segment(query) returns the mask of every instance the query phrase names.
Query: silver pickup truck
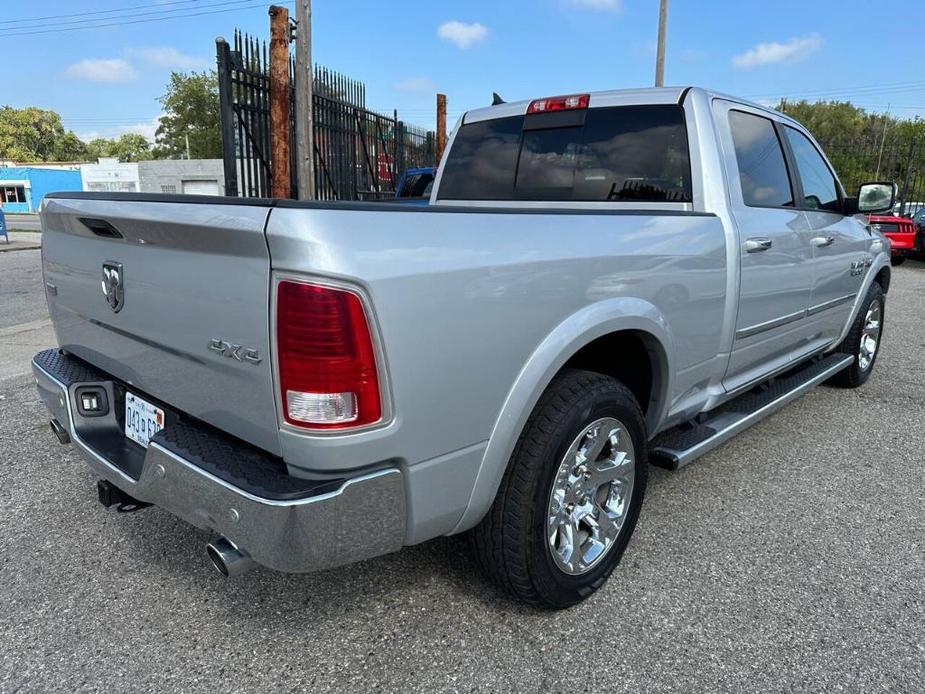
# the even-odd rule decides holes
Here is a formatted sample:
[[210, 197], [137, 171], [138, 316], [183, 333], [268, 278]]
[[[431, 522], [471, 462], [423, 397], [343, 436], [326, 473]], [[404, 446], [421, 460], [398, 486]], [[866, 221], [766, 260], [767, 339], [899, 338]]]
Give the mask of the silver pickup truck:
[[855, 388], [867, 379], [876, 361], [890, 280], [889, 243], [855, 214], [892, 208], [895, 186], [872, 182], [848, 198], [820, 148], [798, 122], [758, 105], [693, 87], [580, 94], [496, 105], [466, 112], [453, 132], [428, 207], [133, 194], [60, 193], [49, 196], [42, 209], [44, 282], [59, 347], [35, 355], [33, 373], [58, 439], [75, 444], [97, 476], [100, 501], [130, 511], [153, 503], [215, 535], [207, 550], [217, 569], [230, 576], [258, 564], [285, 572], [305, 572], [362, 560], [439, 536], [469, 531], [486, 574], [520, 600], [549, 607], [571, 606], [603, 585], [627, 546], [643, 502], [648, 463], [680, 468], [824, 380]]

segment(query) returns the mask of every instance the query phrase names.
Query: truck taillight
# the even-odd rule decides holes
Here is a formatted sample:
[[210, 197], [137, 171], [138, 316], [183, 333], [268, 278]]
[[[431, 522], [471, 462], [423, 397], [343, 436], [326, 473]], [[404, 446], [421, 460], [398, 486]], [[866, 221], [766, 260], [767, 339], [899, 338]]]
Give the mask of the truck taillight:
[[559, 96], [535, 100], [530, 103], [527, 110], [527, 115], [554, 111], [582, 109], [588, 108], [589, 100], [589, 94]]
[[376, 358], [369, 324], [360, 298], [353, 292], [316, 284], [285, 280], [279, 283], [277, 293], [277, 354], [282, 406], [285, 419], [289, 424], [308, 429], [341, 429], [362, 426], [378, 421], [382, 414]]

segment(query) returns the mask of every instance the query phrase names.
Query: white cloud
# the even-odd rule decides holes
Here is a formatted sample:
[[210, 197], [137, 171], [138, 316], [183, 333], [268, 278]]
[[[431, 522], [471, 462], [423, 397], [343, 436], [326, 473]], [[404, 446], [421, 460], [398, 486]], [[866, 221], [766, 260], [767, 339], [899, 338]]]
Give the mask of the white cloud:
[[142, 135], [153, 144], [155, 140], [155, 133], [158, 126], [162, 113], [149, 121], [144, 121], [133, 124], [110, 127], [104, 127], [90, 131], [78, 132], [77, 135], [82, 141], [87, 142], [93, 139], [98, 138], [116, 139], [123, 134], [132, 133], [137, 133]]
[[67, 76], [78, 79], [95, 82], [108, 83], [123, 83], [135, 80], [138, 76], [137, 71], [125, 60], [120, 58], [108, 59], [94, 59], [88, 58], [69, 66], [65, 72]]
[[621, 0], [565, 0], [566, 4], [576, 7], [594, 10], [617, 12], [621, 9]]
[[154, 66], [179, 70], [197, 70], [206, 68], [210, 66], [210, 62], [207, 58], [186, 54], [173, 47], [163, 46], [146, 48], [128, 49], [127, 55], [138, 58]]
[[443, 23], [438, 27], [437, 34], [440, 38], [447, 40], [453, 43], [458, 47], [462, 49], [468, 48], [472, 45], [485, 39], [488, 33], [487, 27], [477, 22], [468, 24], [460, 21], [453, 20]]
[[430, 78], [424, 77], [410, 77], [394, 85], [397, 90], [411, 92], [431, 92], [436, 90], [436, 85]]
[[823, 44], [823, 38], [818, 34], [814, 33], [803, 37], [796, 37], [784, 42], [770, 42], [758, 44], [747, 51], [732, 58], [732, 63], [738, 68], [751, 68], [757, 66], [782, 62], [793, 63], [801, 61], [817, 50]]

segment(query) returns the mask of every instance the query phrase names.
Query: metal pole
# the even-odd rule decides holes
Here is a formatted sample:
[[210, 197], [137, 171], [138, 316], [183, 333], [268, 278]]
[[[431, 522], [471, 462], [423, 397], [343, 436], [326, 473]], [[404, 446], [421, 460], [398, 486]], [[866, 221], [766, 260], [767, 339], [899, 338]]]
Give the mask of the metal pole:
[[225, 188], [225, 196], [238, 197], [237, 150], [235, 143], [235, 131], [231, 71], [231, 56], [229, 44], [222, 37], [216, 38], [219, 90], [220, 112]]
[[315, 188], [313, 144], [313, 76], [311, 52], [311, 0], [296, 0], [297, 27], [296, 32], [296, 76], [295, 80], [296, 100], [296, 163], [298, 199], [310, 200], [315, 198]]
[[882, 156], [885, 140], [885, 135], [889, 116], [890, 104], [888, 106], [886, 113], [883, 117], [884, 122], [883, 125], [881, 141], [879, 149], [877, 167], [874, 181], [879, 180], [879, 173], [882, 160]]
[[916, 144], [916, 137], [913, 135], [911, 139], [904, 177], [899, 214], [901, 216], [905, 215], [907, 198], [908, 196], [909, 181], [914, 155]]
[[665, 46], [667, 26], [668, 0], [660, 0], [656, 63], [655, 86], [661, 88], [664, 84], [664, 74]]
[[445, 94], [436, 94], [436, 142], [435, 165], [439, 166], [446, 144], [446, 119], [447, 99]]
[[280, 6], [271, 6], [269, 10], [271, 29], [269, 82], [270, 80], [270, 148], [271, 179], [270, 196], [276, 198], [289, 198], [291, 194], [290, 123], [289, 46], [289, 24], [288, 9]]

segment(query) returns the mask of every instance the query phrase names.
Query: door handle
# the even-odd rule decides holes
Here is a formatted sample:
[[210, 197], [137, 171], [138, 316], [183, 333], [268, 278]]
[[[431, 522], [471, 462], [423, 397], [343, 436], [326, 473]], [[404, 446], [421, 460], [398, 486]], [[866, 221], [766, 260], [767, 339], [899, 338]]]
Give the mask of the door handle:
[[831, 235], [826, 236], [821, 236], [812, 238], [811, 243], [816, 247], [826, 247], [831, 245], [835, 242], [835, 237]]
[[756, 237], [754, 238], [750, 238], [746, 240], [744, 246], [747, 253], [754, 253], [766, 251], [772, 247], [773, 243], [771, 239], [763, 237]]

